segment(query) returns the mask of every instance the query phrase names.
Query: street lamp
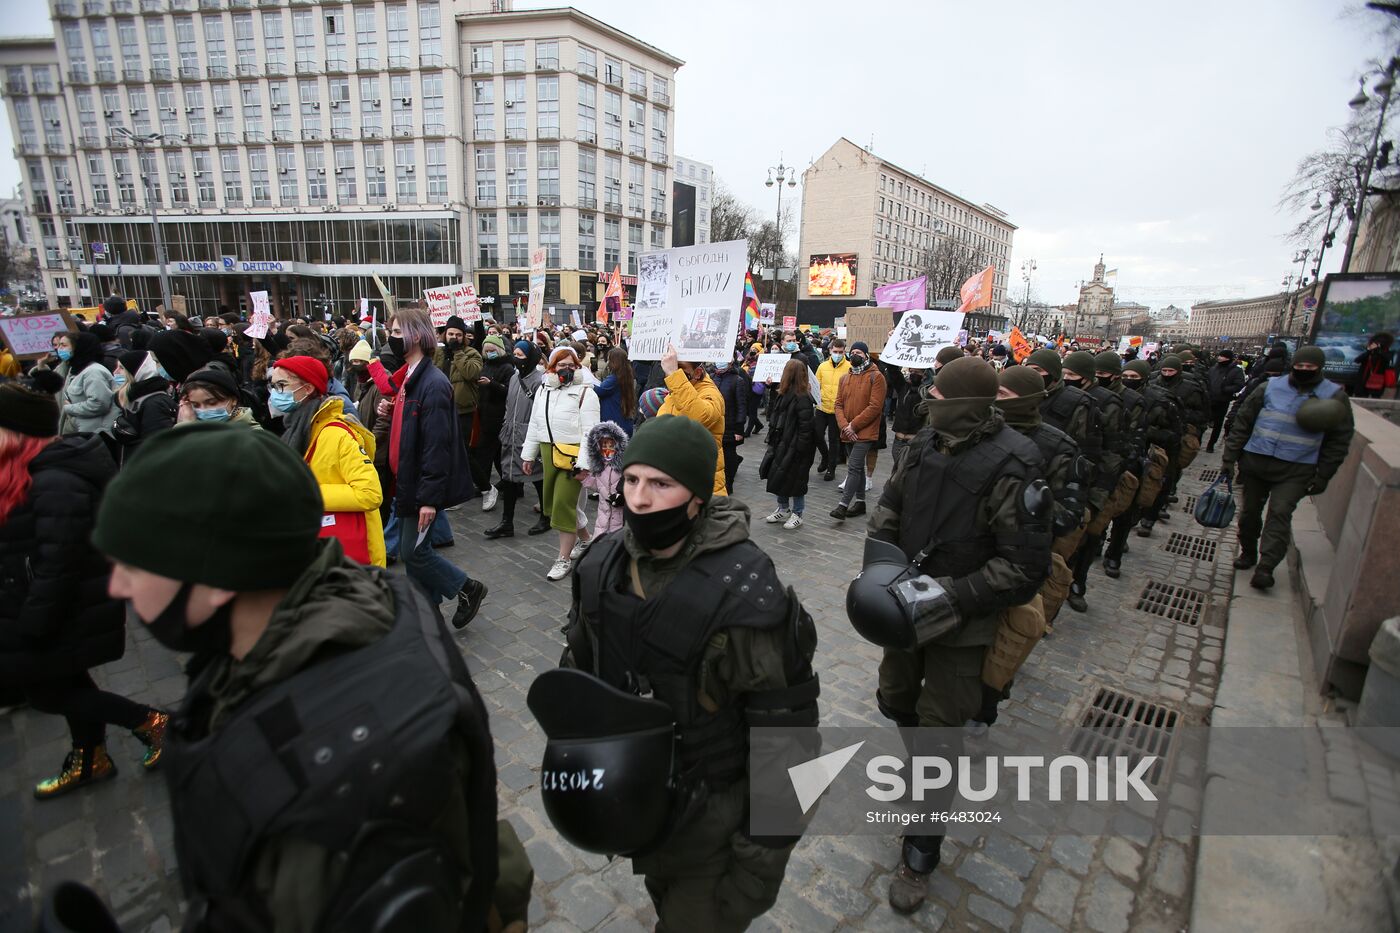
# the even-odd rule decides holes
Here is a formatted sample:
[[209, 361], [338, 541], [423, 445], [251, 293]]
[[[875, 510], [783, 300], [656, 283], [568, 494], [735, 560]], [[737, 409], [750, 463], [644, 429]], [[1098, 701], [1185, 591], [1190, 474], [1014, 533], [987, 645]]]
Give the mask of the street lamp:
[[1021, 265], [1021, 274], [1026, 287], [1025, 300], [1021, 317], [1019, 323], [1020, 327], [1025, 328], [1029, 317], [1029, 295], [1031, 279], [1037, 267], [1036, 261], [1033, 258], [1024, 260]]
[[[1363, 173], [1357, 193], [1355, 207], [1342, 263], [1342, 272], [1348, 272], [1369, 189], [1371, 176], [1376, 162], [1380, 137], [1394, 84], [1394, 73], [1400, 61], [1393, 57], [1372, 89], [1381, 101], [1376, 126], [1366, 154]], [[1364, 76], [1357, 94], [1348, 104], [1352, 109], [1359, 110], [1369, 102], [1365, 89]]]
[[768, 167], [768, 177], [764, 185], [771, 188], [777, 185], [777, 212], [775, 228], [779, 245], [779, 252], [774, 262], [771, 298], [776, 308], [777, 300], [777, 291], [778, 268], [783, 257], [784, 250], [781, 207], [782, 203], [782, 189], [785, 182], [789, 188], [795, 188], [797, 183], [797, 171], [795, 167], [785, 165], [780, 161], [777, 167]]
[[[158, 219], [155, 200], [153, 196], [152, 181], [148, 173], [142, 171], [141, 175], [145, 189], [156, 248], [159, 278], [163, 305], [167, 313], [173, 311], [172, 296], [167, 269], [168, 261], [163, 236]], [[182, 134], [165, 134], [155, 133], [139, 135], [124, 127], [113, 127], [112, 132], [116, 135], [123, 137], [139, 149], [151, 147], [169, 137], [186, 142], [188, 137]]]

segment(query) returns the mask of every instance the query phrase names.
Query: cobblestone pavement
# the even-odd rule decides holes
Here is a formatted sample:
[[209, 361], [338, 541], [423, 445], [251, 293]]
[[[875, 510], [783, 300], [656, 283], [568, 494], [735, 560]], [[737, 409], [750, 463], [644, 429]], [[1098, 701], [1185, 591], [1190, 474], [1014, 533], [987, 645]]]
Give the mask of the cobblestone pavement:
[[[1011, 826], [953, 828], [926, 907], [908, 920], [893, 913], [886, 904], [887, 880], [899, 857], [896, 837], [809, 837], [798, 844], [778, 904], [754, 929], [815, 931], [843, 929], [1175, 931], [1187, 927], [1195, 855], [1191, 831], [1201, 800], [1189, 783], [1178, 787], [1153, 823], [1126, 809], [1110, 825], [1083, 826], [1049, 837]], [[1159, 524], [1151, 539], [1132, 536], [1119, 581], [1091, 570], [1088, 613], [1063, 609], [1053, 635], [1041, 643], [1020, 674], [1001, 721], [1047, 726], [1078, 723], [1102, 688], [1116, 690], [1179, 713], [1181, 724], [1204, 724], [1216, 690], [1234, 558], [1234, 533], [1205, 531], [1186, 512], [1217, 457], [1204, 455], [1185, 472], [1169, 524]], [[524, 703], [530, 681], [557, 662], [570, 587], [544, 579], [555, 552], [553, 536], [530, 537], [532, 492], [517, 515], [518, 537], [487, 543], [479, 535], [500, 513], [482, 513], [475, 501], [451, 514], [457, 545], [443, 553], [491, 586], [480, 616], [458, 639], [489, 709], [496, 746], [501, 808], [525, 840], [536, 874], [531, 925], [548, 931], [650, 929], [656, 916], [629, 864], [575, 851], [546, 825], [537, 782], [543, 739]], [[127, 930], [178, 928], [179, 898], [167, 797], [161, 778], [141, 772], [136, 739], [114, 730], [109, 741], [121, 772], [115, 781], [41, 805], [30, 794], [31, 784], [57, 769], [68, 746], [63, 720], [23, 710], [0, 716], [0, 933], [23, 930], [37, 893], [68, 877], [92, 883], [111, 901]], [[873, 705], [879, 651], [853, 633], [844, 614], [845, 587], [859, 567], [865, 522], [853, 519], [838, 528], [826, 515], [836, 502], [837, 484], [814, 479], [804, 527], [791, 532], [761, 520], [772, 506], [755, 475], [762, 448], [757, 437], [745, 445], [736, 493], [754, 509], [753, 533], [818, 622], [822, 723], [839, 726], [882, 725]], [[96, 673], [104, 686], [146, 702], [172, 706], [183, 692], [183, 679], [174, 657], [136, 630], [124, 658]], [[1138, 610], [1139, 600], [1149, 581], [1187, 587], [1203, 600], [1203, 617], [1188, 625]], [[1219, 546], [1212, 561], [1167, 552], [1172, 534], [1194, 535]], [[1183, 753], [1174, 762], [1179, 776], [1199, 772], [1199, 761]], [[889, 472], [888, 455], [882, 453], [872, 498]]]

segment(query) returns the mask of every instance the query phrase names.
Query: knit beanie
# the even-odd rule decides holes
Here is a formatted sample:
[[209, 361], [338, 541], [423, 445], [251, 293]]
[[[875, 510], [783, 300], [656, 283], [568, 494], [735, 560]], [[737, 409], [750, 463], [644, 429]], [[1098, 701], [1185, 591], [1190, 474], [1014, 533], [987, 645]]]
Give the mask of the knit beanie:
[[104, 313], [109, 317], [115, 317], [127, 310], [125, 301], [120, 296], [110, 296], [104, 300], [102, 305]]
[[957, 345], [950, 345], [939, 350], [936, 356], [936, 363], [940, 367], [965, 356], [963, 348]]
[[1145, 360], [1134, 360], [1127, 363], [1123, 368], [1124, 372], [1133, 372], [1145, 379], [1151, 376], [1151, 368], [1149, 363]]
[[1294, 355], [1292, 363], [1295, 365], [1299, 363], [1310, 364], [1314, 364], [1320, 367], [1325, 364], [1326, 358], [1323, 350], [1316, 346], [1309, 345], [1299, 348]]
[[1063, 361], [1063, 368], [1072, 372], [1088, 383], [1093, 383], [1095, 379], [1095, 358], [1093, 354], [1081, 350], [1069, 354]]
[[1163, 370], [1168, 369], [1180, 370], [1182, 363], [1181, 357], [1175, 354], [1169, 354], [1162, 358], [1159, 364], [1159, 369]]
[[1026, 363], [1043, 369], [1049, 374], [1046, 380], [1050, 383], [1058, 382], [1062, 378], [1064, 365], [1058, 353], [1054, 349], [1044, 348], [1033, 352], [1027, 359]]
[[1008, 350], [1004, 345], [998, 344], [991, 349], [991, 355], [995, 357], [1004, 357], [1008, 355]]
[[1104, 351], [1094, 357], [1094, 367], [1096, 372], [1108, 372], [1116, 375], [1122, 373], [1123, 362], [1120, 356], [1114, 351]]
[[[290, 587], [317, 556], [323, 502], [317, 482], [300, 456], [270, 433], [222, 424], [193, 423], [176, 430], [154, 433], [109, 484], [98, 512], [93, 542], [97, 549], [115, 560], [170, 579], [241, 592]], [[219, 495], [173, 496], [168, 493], [171, 477], [197, 476]]]
[[1232, 362], [1236, 359], [1235, 354], [1233, 350], [1227, 348], [1217, 352], [1217, 357], [1223, 357]]
[[697, 421], [683, 416], [666, 415], [648, 419], [634, 434], [622, 462], [623, 470], [632, 465], [649, 465], [670, 476], [706, 503], [711, 497], [715, 475], [717, 448], [713, 437], [707, 429]]
[[1194, 352], [1188, 349], [1184, 349], [1179, 351], [1178, 355], [1182, 363], [1194, 362], [1196, 358]]
[[998, 394], [999, 384], [996, 370], [988, 363], [976, 357], [965, 357], [942, 366], [935, 378], [935, 386], [944, 399], [981, 398], [992, 399]]
[[462, 318], [456, 315], [452, 315], [447, 320], [444, 330], [449, 329], [456, 329], [462, 331], [464, 334], [469, 332], [470, 329]]
[[348, 355], [350, 362], [369, 362], [373, 356], [372, 348], [366, 340], [361, 339], [352, 348]]
[[0, 427], [9, 430], [32, 437], [48, 438], [57, 434], [60, 410], [56, 399], [48, 393], [33, 391], [13, 382], [0, 383]]
[[238, 399], [239, 395], [238, 387], [233, 378], [223, 366], [209, 366], [196, 371], [188, 376], [182, 385], [182, 390], [187, 390], [194, 387], [203, 386], [214, 390], [220, 397]]
[[273, 365], [274, 368], [286, 370], [312, 386], [319, 396], [326, 393], [329, 377], [325, 364], [318, 359], [307, 356], [295, 356], [277, 360]]
[[131, 350], [119, 354], [118, 359], [121, 366], [134, 380], [149, 355], [147, 351], [141, 350]]
[[519, 340], [514, 343], [513, 349], [518, 349], [522, 351], [522, 353], [528, 353], [535, 345], [529, 341], [525, 340]]
[[638, 399], [638, 410], [645, 418], [655, 418], [669, 393], [669, 389], [663, 385], [644, 391]]
[[151, 337], [148, 349], [152, 352], [173, 381], [180, 384], [191, 373], [211, 361], [215, 354], [207, 341], [200, 336], [181, 330], [162, 331]]
[[856, 341], [849, 346], [848, 351], [851, 353], [857, 352], [865, 353], [868, 357], [870, 352], [867, 344], [862, 341]]
[[1030, 396], [1043, 396], [1046, 390], [1043, 377], [1036, 371], [1026, 366], [1006, 366], [1000, 373], [998, 378], [1001, 386], [1023, 398]]
[[504, 340], [499, 335], [489, 335], [483, 343], [483, 354], [487, 348], [493, 346], [504, 355], [506, 349]]

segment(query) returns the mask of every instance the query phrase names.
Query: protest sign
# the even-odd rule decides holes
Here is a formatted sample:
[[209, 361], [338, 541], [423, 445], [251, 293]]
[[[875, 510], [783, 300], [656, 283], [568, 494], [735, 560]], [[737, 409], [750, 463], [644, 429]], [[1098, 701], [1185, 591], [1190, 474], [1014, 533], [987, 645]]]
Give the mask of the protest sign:
[[797, 320], [796, 316], [783, 316], [783, 329], [795, 331], [797, 326]]
[[776, 322], [776, 304], [772, 303], [760, 303], [759, 324], [771, 326]]
[[893, 324], [893, 310], [889, 308], [853, 308], [848, 309], [846, 315], [846, 338], [852, 343], [863, 340], [870, 348], [882, 347], [887, 339]]
[[877, 286], [874, 291], [875, 300], [881, 306], [897, 311], [926, 308], [927, 276], [921, 276], [914, 279]]
[[614, 313], [613, 318], [616, 321], [630, 321], [633, 316], [633, 309], [629, 307], [624, 307]]
[[570, 316], [572, 324], [577, 327], [581, 325], [581, 319], [579, 309], [571, 309]]
[[746, 239], [665, 250], [639, 256], [638, 298], [634, 320], [633, 359], [659, 359], [669, 342], [675, 345], [680, 360], [699, 362], [725, 362], [731, 358], [734, 337], [740, 326], [748, 245]]
[[480, 307], [474, 287], [471, 283], [463, 283], [456, 285], [425, 289], [424, 296], [429, 312], [432, 324], [436, 328], [445, 327], [449, 318], [455, 315], [462, 318], [464, 323], [471, 324], [481, 319]]
[[632, 322], [632, 333], [628, 351], [629, 358], [633, 360], [659, 360], [671, 341], [674, 321], [671, 315], [664, 310], [636, 309]]
[[1118, 353], [1123, 353], [1132, 347], [1142, 347], [1145, 339], [1141, 336], [1123, 336], [1119, 338]]
[[960, 329], [957, 334], [956, 342], [960, 346], [966, 347], [969, 340], [969, 332], [965, 329]]
[[1017, 363], [1021, 363], [1033, 352], [1033, 348], [1018, 328], [1014, 325], [1008, 337], [1008, 341], [1014, 358]]
[[540, 326], [543, 314], [543, 303], [546, 274], [547, 251], [543, 248], [532, 250], [529, 283], [529, 290], [526, 320], [527, 326], [533, 329]]
[[371, 317], [370, 302], [369, 298], [365, 297], [361, 297], [359, 302], [360, 314], [360, 318], [362, 321]]
[[792, 357], [790, 353], [765, 353], [760, 355], [753, 371], [752, 378], [753, 382], [780, 382], [783, 370]]
[[922, 369], [932, 368], [939, 350], [956, 342], [965, 316], [959, 312], [920, 310], [909, 310], [903, 314], [883, 349], [881, 359], [886, 364]]
[[10, 317], [0, 317], [0, 335], [5, 345], [18, 360], [26, 360], [44, 356], [51, 352], [53, 335], [62, 332], [74, 332], [78, 328], [68, 313], [60, 309], [30, 314], [20, 314]]
[[1143, 345], [1142, 352], [1144, 356], [1157, 352], [1159, 348], [1159, 342], [1148, 342]]
[[255, 291], [250, 293], [253, 309], [249, 326], [245, 332], [248, 337], [255, 339], [263, 339], [267, 336], [269, 327], [274, 319], [270, 311], [268, 291]]

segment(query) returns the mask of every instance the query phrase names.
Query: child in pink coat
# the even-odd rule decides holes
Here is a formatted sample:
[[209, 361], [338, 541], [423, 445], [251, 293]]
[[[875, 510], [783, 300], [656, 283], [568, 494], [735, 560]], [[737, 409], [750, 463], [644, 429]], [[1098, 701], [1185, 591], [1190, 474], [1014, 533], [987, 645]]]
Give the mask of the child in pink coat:
[[623, 525], [623, 502], [620, 486], [622, 475], [621, 465], [628, 439], [622, 427], [611, 421], [603, 421], [596, 424], [586, 435], [585, 442], [592, 471], [582, 482], [583, 486], [598, 493], [598, 508], [594, 529], [595, 536], [619, 530]]

